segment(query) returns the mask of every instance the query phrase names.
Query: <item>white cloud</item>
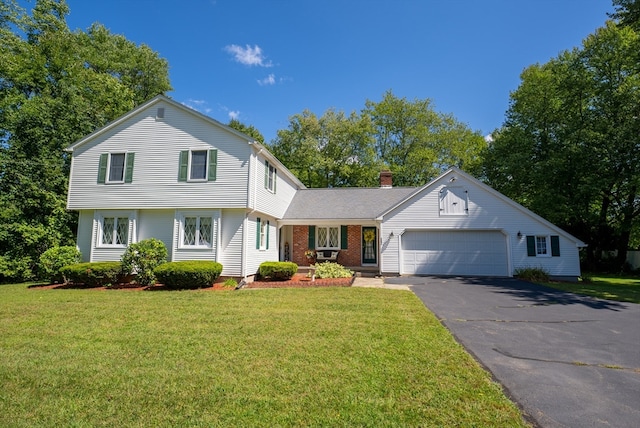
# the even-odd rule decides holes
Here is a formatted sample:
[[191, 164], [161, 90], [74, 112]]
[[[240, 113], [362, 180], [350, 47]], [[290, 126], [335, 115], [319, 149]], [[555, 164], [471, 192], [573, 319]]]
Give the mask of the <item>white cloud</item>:
[[233, 55], [235, 61], [245, 65], [251, 66], [272, 67], [273, 65], [271, 61], [267, 61], [266, 57], [264, 56], [261, 48], [257, 45], [252, 46], [248, 45], [244, 47], [233, 44], [224, 47], [224, 49], [228, 52]]
[[187, 100], [182, 102], [182, 104], [188, 107], [201, 113], [208, 114], [213, 110], [207, 105], [208, 103], [204, 100], [189, 99]]
[[268, 76], [263, 79], [257, 81], [260, 86], [273, 85], [276, 83], [275, 75], [273, 74], [269, 74]]
[[240, 111], [230, 111], [229, 110], [228, 115], [230, 119], [234, 119], [238, 120], [238, 119], [240, 115]]

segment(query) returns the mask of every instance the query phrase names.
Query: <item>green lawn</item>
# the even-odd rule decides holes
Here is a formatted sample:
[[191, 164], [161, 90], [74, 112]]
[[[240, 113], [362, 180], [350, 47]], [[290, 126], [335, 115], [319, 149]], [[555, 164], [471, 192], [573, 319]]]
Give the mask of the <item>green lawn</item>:
[[103, 426], [413, 426], [527, 426], [516, 406], [504, 396], [502, 391], [412, 293], [380, 289], [336, 288], [228, 291], [151, 292], [29, 289], [24, 285], [0, 285], [0, 427]]
[[625, 302], [640, 303], [640, 276], [627, 276], [598, 274], [596, 275], [587, 275], [591, 280], [587, 282], [567, 283], [545, 283], [544, 285], [554, 288], [574, 293], [588, 295], [604, 299]]

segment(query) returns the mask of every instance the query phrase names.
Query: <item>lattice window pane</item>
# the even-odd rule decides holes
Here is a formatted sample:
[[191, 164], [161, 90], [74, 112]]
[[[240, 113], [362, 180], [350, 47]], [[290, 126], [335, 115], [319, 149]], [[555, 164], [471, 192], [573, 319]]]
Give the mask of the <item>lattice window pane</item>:
[[318, 238], [317, 247], [320, 248], [326, 248], [327, 246], [328, 241], [327, 230], [326, 228], [318, 228]]
[[125, 217], [117, 219], [117, 225], [116, 240], [115, 244], [122, 245], [126, 245], [128, 241], [128, 218]]
[[191, 173], [190, 178], [195, 180], [196, 179], [206, 179], [206, 175], [207, 151], [196, 151], [192, 152], [191, 163]]
[[102, 244], [113, 244], [114, 228], [115, 219], [110, 217], [103, 219], [103, 225]]
[[184, 232], [183, 245], [195, 245], [196, 241], [196, 229], [197, 217], [185, 217], [184, 222]]
[[199, 245], [205, 245], [210, 246], [212, 242], [212, 219], [209, 217], [200, 217], [199, 238]]
[[339, 246], [339, 229], [336, 227], [332, 227], [330, 228], [329, 229], [329, 242], [328, 247], [333, 248], [338, 248]]

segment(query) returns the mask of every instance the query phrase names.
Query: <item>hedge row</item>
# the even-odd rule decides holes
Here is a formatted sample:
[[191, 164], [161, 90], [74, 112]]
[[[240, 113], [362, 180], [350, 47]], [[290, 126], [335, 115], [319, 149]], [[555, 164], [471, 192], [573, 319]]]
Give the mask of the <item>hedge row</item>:
[[193, 289], [210, 287], [221, 274], [223, 267], [220, 263], [212, 261], [181, 261], [177, 262], [167, 262], [157, 267], [154, 271], [155, 275], [160, 283], [164, 284], [168, 289]]
[[274, 280], [285, 280], [289, 279], [297, 272], [298, 268], [297, 264], [290, 262], [263, 262], [259, 267], [259, 274], [262, 278], [266, 278]]
[[118, 261], [109, 261], [107, 262], [88, 262], [69, 265], [60, 268], [60, 272], [67, 280], [76, 284], [83, 284], [88, 287], [94, 287], [107, 286], [113, 284], [119, 283], [124, 276], [122, 273], [121, 263]]

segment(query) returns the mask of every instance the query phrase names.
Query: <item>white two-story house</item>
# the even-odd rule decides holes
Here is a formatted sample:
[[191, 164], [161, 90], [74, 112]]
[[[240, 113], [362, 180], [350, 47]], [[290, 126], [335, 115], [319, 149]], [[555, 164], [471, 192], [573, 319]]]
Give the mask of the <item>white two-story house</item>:
[[541, 267], [555, 277], [572, 279], [580, 275], [579, 248], [586, 244], [457, 168], [453, 168], [421, 187], [411, 188], [393, 187], [390, 173], [381, 173], [380, 188], [308, 189], [263, 146], [250, 138], [161, 94], [69, 147], [72, 158], [67, 208], [79, 212], [77, 244], [85, 261], [119, 260], [128, 244], [153, 237], [165, 242], [171, 261], [201, 259], [219, 261], [223, 266], [222, 275], [251, 279], [263, 261], [291, 260], [300, 265], [310, 264], [304, 253], [310, 249], [352, 268], [364, 268], [387, 274], [512, 276], [519, 267]]

